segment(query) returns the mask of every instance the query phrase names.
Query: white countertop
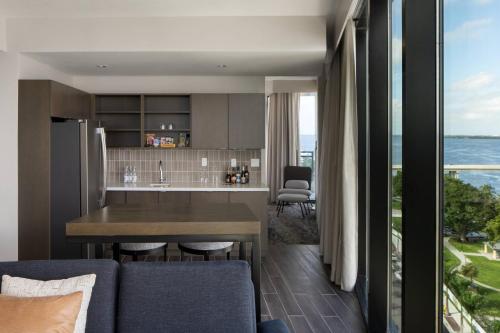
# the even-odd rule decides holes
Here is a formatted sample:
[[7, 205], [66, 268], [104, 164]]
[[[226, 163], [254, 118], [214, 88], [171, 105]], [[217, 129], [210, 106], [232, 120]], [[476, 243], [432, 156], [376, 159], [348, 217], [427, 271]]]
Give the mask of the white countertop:
[[152, 186], [152, 183], [112, 183], [107, 185], [107, 191], [146, 191], [169, 192], [175, 191], [180, 192], [224, 192], [268, 192], [269, 188], [265, 185], [261, 184], [239, 184], [231, 185], [208, 183], [190, 182], [192, 183], [173, 183], [168, 186]]

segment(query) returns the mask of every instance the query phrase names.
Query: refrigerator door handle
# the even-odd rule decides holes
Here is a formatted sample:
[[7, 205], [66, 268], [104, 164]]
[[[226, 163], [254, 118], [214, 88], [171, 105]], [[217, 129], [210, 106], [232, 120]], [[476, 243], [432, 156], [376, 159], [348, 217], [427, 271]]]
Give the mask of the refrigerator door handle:
[[98, 203], [100, 208], [104, 207], [106, 203], [106, 197], [107, 175], [107, 159], [106, 136], [105, 129], [101, 127], [96, 129], [99, 135], [101, 143], [101, 153], [102, 155], [100, 160], [102, 164], [101, 169], [101, 176], [102, 184], [100, 184], [100, 189], [101, 191], [99, 201]]

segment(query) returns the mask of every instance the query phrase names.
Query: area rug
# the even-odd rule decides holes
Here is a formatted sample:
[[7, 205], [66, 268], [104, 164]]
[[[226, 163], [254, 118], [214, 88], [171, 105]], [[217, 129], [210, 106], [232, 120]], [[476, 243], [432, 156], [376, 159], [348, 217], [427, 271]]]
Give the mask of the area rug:
[[285, 207], [283, 212], [277, 218], [276, 205], [268, 205], [269, 229], [269, 240], [270, 244], [319, 244], [319, 233], [314, 209], [313, 211], [303, 219], [298, 205], [290, 205]]

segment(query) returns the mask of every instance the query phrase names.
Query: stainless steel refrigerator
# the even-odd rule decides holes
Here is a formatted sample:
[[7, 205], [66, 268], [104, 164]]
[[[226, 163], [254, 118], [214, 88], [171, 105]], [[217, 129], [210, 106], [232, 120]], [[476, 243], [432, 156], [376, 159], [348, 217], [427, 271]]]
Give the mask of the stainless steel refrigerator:
[[106, 176], [107, 172], [106, 139], [104, 128], [100, 127], [98, 121], [89, 121], [67, 120], [65, 121], [53, 121], [51, 131], [51, 251], [51, 259], [69, 259], [99, 256], [99, 249], [89, 245], [83, 247], [77, 243], [67, 242], [65, 235], [65, 224], [74, 219], [89, 213], [105, 205], [106, 197]]

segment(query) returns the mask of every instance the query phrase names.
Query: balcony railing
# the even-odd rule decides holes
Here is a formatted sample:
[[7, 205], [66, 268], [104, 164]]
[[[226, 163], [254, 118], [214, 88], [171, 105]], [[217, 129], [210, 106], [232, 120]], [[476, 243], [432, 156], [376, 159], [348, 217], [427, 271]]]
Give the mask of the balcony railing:
[[316, 179], [315, 175], [316, 161], [315, 152], [313, 151], [300, 151], [299, 158], [299, 165], [301, 166], [310, 167], [312, 171], [311, 189], [314, 193], [315, 191], [315, 179]]

